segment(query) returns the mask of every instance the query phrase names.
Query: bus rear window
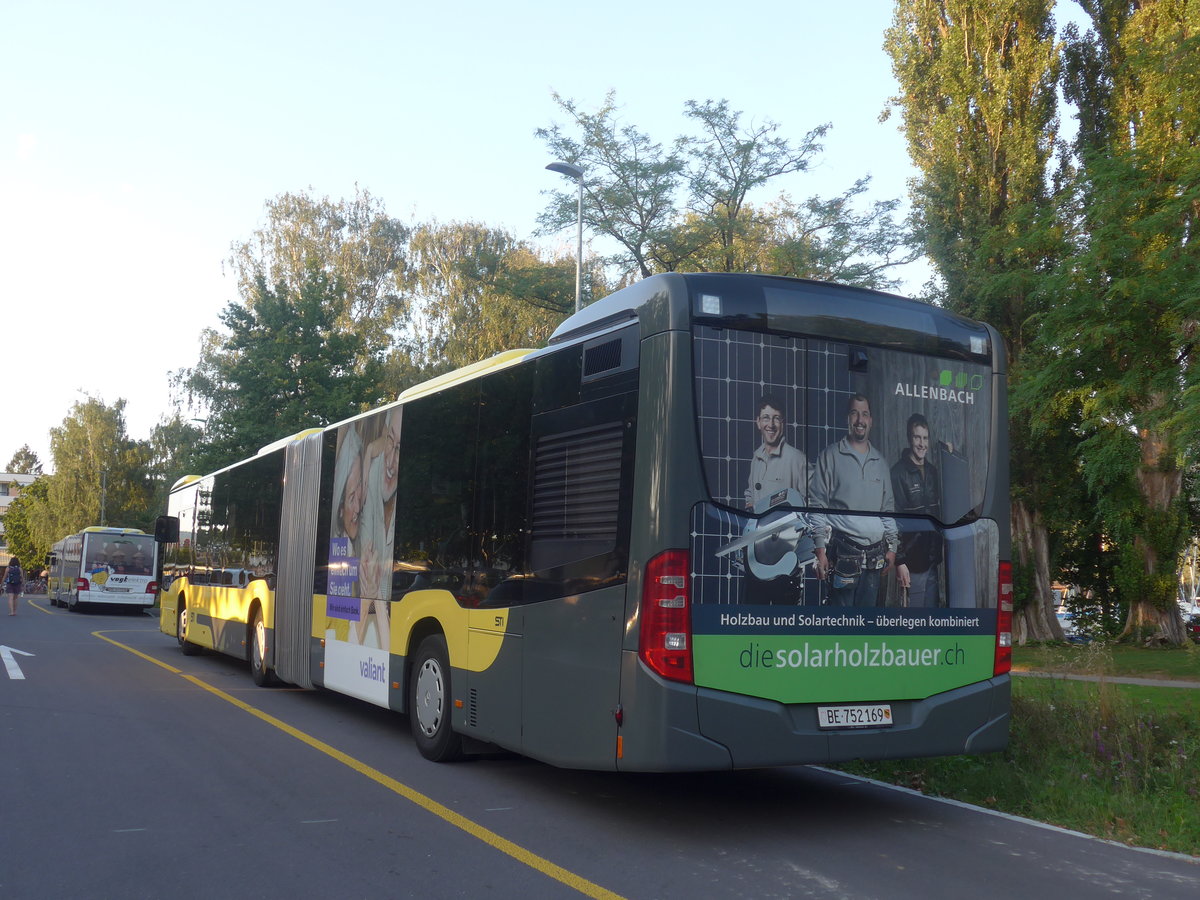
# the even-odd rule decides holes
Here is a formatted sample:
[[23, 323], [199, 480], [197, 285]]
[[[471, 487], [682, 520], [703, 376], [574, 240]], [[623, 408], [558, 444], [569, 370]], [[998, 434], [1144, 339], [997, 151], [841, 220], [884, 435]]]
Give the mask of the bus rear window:
[[[791, 505], [877, 513], [886, 510], [901, 513], [920, 500], [904, 489], [906, 468], [916, 467], [921, 476], [936, 472], [938, 501], [935, 510], [922, 503], [921, 513], [948, 525], [973, 516], [983, 502], [987, 477], [991, 414], [991, 372], [988, 365], [850, 343], [701, 326], [695, 332], [695, 388], [701, 449], [710, 496], [715, 502], [741, 511], [760, 512], [787, 502], [791, 490]], [[828, 479], [816, 479], [822, 461], [852, 440], [859, 449], [865, 440], [900, 490], [880, 484], [879, 493], [891, 494], [892, 507], [882, 509], [870, 485], [833, 491]]]

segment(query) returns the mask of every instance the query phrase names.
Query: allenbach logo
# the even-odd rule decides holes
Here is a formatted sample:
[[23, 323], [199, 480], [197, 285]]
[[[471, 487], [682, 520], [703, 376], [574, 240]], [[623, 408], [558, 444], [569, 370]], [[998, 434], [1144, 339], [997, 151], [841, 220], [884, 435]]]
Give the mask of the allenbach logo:
[[954, 372], [950, 370], [941, 370], [937, 384], [912, 384], [897, 382], [894, 395], [914, 399], [930, 400], [971, 405], [975, 404], [975, 394], [983, 388], [984, 378], [979, 374], [972, 375], [965, 372]]

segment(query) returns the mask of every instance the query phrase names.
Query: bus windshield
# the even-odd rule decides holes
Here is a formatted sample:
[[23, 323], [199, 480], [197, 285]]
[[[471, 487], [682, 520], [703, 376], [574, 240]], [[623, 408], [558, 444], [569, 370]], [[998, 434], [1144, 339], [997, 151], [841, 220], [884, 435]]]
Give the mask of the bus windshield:
[[[784, 503], [786, 489], [795, 489], [802, 505], [869, 512], [905, 512], [905, 493], [888, 507], [870, 491], [840, 495], [828, 481], [814, 480], [823, 452], [859, 436], [890, 472], [906, 461], [938, 497], [915, 511], [951, 525], [978, 510], [987, 484], [991, 412], [991, 371], [988, 365], [825, 340], [700, 326], [695, 337], [697, 417], [709, 492], [715, 502], [740, 510], [761, 510]], [[854, 415], [854, 433], [847, 420]]]
[[94, 578], [97, 574], [150, 576], [154, 574], [154, 564], [156, 549], [153, 537], [147, 534], [89, 534], [83, 571]]

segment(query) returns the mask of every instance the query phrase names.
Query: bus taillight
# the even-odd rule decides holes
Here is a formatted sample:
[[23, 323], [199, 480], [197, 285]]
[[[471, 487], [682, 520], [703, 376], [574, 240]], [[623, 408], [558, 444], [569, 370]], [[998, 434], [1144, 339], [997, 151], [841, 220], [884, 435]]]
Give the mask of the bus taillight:
[[157, 582], [152, 581], [147, 584], [145, 592], [149, 594], [156, 594], [158, 590]]
[[1006, 561], [999, 562], [998, 583], [997, 631], [994, 670], [996, 676], [1008, 673], [1011, 669], [1012, 655], [1013, 584], [1011, 563]]
[[75, 587], [77, 591], [83, 592], [90, 591], [90, 584], [87, 578], [80, 577], [76, 579]]
[[690, 683], [694, 680], [691, 645], [689, 553], [684, 550], [667, 550], [655, 557], [648, 563], [644, 577], [639, 640], [639, 656], [649, 668], [665, 679]]

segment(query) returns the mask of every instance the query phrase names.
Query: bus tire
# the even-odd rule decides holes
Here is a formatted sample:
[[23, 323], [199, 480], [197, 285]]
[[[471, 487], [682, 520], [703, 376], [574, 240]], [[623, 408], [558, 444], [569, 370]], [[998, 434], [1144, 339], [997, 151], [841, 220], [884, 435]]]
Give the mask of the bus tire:
[[277, 679], [265, 661], [267, 644], [266, 630], [261, 608], [256, 607], [252, 619], [248, 634], [248, 656], [250, 671], [255, 684], [261, 687], [269, 686], [276, 683]]
[[463, 754], [462, 737], [453, 731], [451, 720], [451, 674], [446, 643], [443, 635], [435, 634], [422, 639], [413, 662], [409, 682], [409, 722], [416, 746], [423, 757], [434, 762], [446, 762], [460, 759]]
[[186, 605], [181, 597], [177, 610], [176, 619], [176, 636], [181, 652], [186, 656], [193, 656], [199, 654], [202, 648], [195, 644], [188, 641], [186, 637], [187, 621], [187, 610]]

